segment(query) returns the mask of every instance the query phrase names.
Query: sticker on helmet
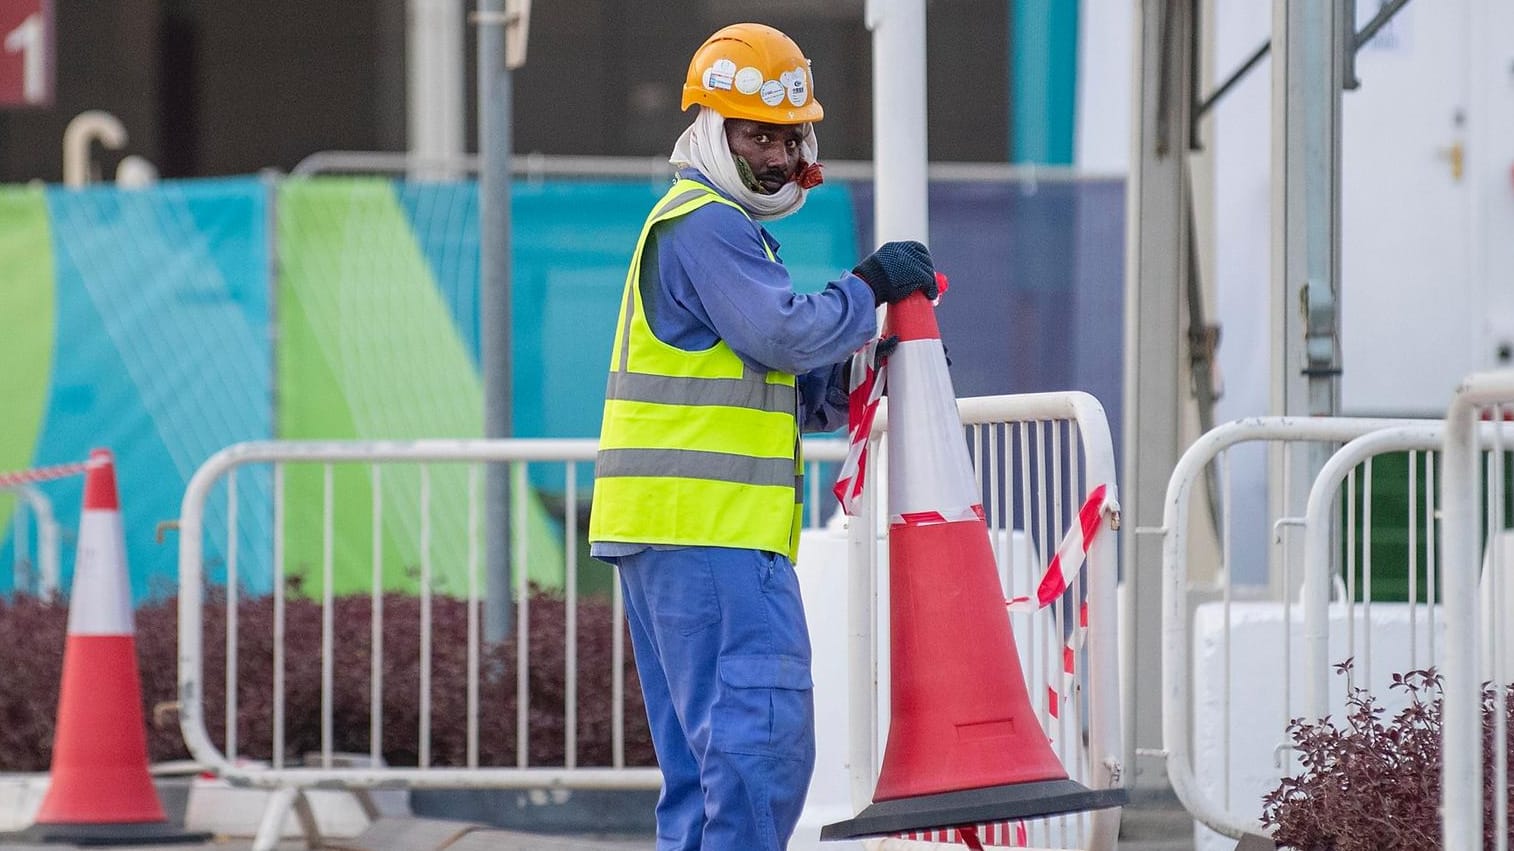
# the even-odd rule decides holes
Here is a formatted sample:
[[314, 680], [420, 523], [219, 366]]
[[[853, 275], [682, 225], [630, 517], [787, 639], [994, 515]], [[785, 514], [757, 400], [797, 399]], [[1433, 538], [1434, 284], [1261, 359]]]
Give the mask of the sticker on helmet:
[[785, 87], [780, 81], [774, 80], [768, 80], [761, 85], [760, 90], [760, 96], [763, 102], [769, 106], [777, 106], [782, 102], [785, 96]]
[[733, 83], [733, 79], [736, 74], [736, 65], [731, 59], [721, 59], [714, 62], [711, 67], [704, 72], [703, 79], [703, 86], [709, 90], [731, 90]]
[[780, 80], [786, 92], [789, 102], [796, 107], [804, 106], [808, 98], [808, 89], [805, 71], [802, 67], [791, 71], [785, 71], [780, 76]]
[[734, 84], [737, 91], [745, 95], [752, 95], [758, 91], [763, 81], [762, 73], [756, 68], [749, 65], [740, 69], [735, 75]]

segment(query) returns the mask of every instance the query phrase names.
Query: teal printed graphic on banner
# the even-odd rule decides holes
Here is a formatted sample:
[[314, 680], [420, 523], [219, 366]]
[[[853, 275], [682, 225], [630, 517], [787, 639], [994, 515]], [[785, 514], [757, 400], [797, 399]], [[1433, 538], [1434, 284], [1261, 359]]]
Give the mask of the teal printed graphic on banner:
[[[172, 595], [177, 589], [177, 549], [154, 541], [157, 523], [177, 517], [188, 476], [210, 455], [233, 442], [270, 437], [266, 187], [256, 179], [167, 182], [151, 188], [123, 192], [110, 187], [47, 190], [56, 278], [56, 346], [46, 422], [31, 463], [45, 466], [84, 459], [91, 447], [108, 447], [115, 453], [133, 596], [135, 601]], [[82, 481], [76, 477], [43, 486], [65, 528], [76, 524]], [[267, 517], [251, 506], [241, 514], [242, 552], [254, 553], [269, 540]], [[225, 519], [212, 515], [207, 524], [209, 558], [225, 551]], [[268, 590], [268, 576], [244, 575], [239, 578], [251, 591]], [[72, 575], [71, 548], [63, 548], [63, 588]], [[225, 582], [223, 562], [210, 579]]]
[[[410, 184], [391, 180], [319, 179], [281, 182], [241, 178], [167, 182], [142, 189], [0, 188], [0, 271], [10, 286], [0, 295], [0, 358], [26, 368], [5, 370], [3, 389], [15, 412], [0, 429], [0, 471], [81, 461], [97, 445], [115, 453], [133, 594], [136, 603], [177, 591], [177, 551], [175, 539], [154, 540], [160, 522], [177, 518], [188, 479], [211, 455], [236, 442], [259, 439], [471, 436], [480, 430], [478, 203], [477, 183]], [[621, 288], [639, 227], [666, 184], [662, 179], [612, 181], [520, 180], [514, 188], [512, 350], [516, 436], [595, 437], [599, 427], [605, 372]], [[286, 520], [286, 565], [273, 566], [272, 479], [268, 466], [254, 466], [235, 473], [238, 538], [234, 563], [227, 538], [228, 487], [212, 489], [204, 529], [206, 580], [256, 594], [271, 591], [275, 569], [312, 593], [310, 525], [319, 515]], [[850, 190], [831, 184], [812, 191], [802, 214], [771, 224], [797, 292], [816, 292], [856, 262], [858, 250]], [[74, 478], [39, 484], [62, 528], [62, 589], [68, 590], [82, 481]], [[0, 527], [0, 565], [35, 556], [38, 528], [29, 520], [12, 529], [11, 501]], [[564, 496], [563, 470], [555, 465], [531, 465], [529, 485], [550, 503]], [[561, 531], [539, 535], [532, 563], [560, 563]], [[337, 524], [345, 541], [357, 541], [365, 520], [339, 499]], [[534, 499], [527, 522], [540, 533], [556, 522]], [[414, 588], [406, 558], [395, 559], [395, 589]], [[318, 492], [292, 473], [285, 499]], [[590, 493], [592, 465], [580, 464], [576, 473], [581, 499]], [[15, 590], [11, 569], [0, 570], [0, 593]], [[270, 246], [279, 247], [281, 273], [275, 280]], [[455, 586], [460, 558], [443, 569]], [[269, 230], [274, 191], [278, 238]], [[554, 578], [533, 568], [532, 579], [550, 585]], [[463, 515], [443, 510], [454, 526]]]

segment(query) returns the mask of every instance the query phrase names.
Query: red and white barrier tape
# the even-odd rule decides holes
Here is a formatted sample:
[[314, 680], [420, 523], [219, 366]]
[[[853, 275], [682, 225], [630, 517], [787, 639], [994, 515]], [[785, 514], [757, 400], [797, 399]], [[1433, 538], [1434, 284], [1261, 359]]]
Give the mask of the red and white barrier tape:
[[1067, 637], [1062, 650], [1062, 687], [1060, 691], [1054, 686], [1048, 686], [1048, 716], [1057, 719], [1060, 715], [1060, 705], [1076, 691], [1076, 654], [1082, 647], [1086, 638], [1088, 627], [1087, 603], [1084, 601], [1079, 604], [1077, 624]]
[[986, 844], [992, 847], [1029, 847], [1028, 829], [1023, 821], [994, 823], [908, 832], [896, 835], [902, 839], [913, 841], [963, 844], [969, 849], [984, 849]]
[[859, 349], [852, 357], [849, 373], [848, 400], [848, 454], [838, 475], [833, 491], [844, 513], [851, 517], [857, 514], [866, 476], [867, 448], [873, 424], [886, 383], [886, 363], [875, 365], [876, 350], [880, 340], [874, 339]]
[[79, 462], [74, 463], [34, 468], [7, 473], [0, 473], [0, 488], [5, 488], [60, 479], [83, 474], [88, 469], [88, 462]]
[[[1068, 589], [1086, 561], [1087, 554], [1104, 523], [1105, 515], [1117, 512], [1118, 506], [1112, 486], [1101, 484], [1093, 489], [1078, 512], [1078, 522], [1067, 532], [1038, 584], [1035, 598], [1020, 595], [1006, 602], [1010, 613], [1027, 613], [1037, 611], [1058, 600]], [[1076, 654], [1083, 644], [1088, 629], [1086, 601], [1080, 601], [1077, 624], [1068, 634], [1062, 650], [1061, 688], [1048, 684], [1047, 689], [1047, 710], [1050, 718], [1059, 718], [1061, 704], [1076, 691]]]
[[1038, 586], [1035, 598], [1024, 596], [1014, 597], [1006, 603], [1011, 612], [1034, 612], [1057, 600], [1068, 588], [1085, 562], [1088, 549], [1092, 546], [1106, 514], [1119, 511], [1112, 486], [1101, 484], [1092, 490], [1079, 511], [1077, 524], [1068, 531], [1059, 545]]

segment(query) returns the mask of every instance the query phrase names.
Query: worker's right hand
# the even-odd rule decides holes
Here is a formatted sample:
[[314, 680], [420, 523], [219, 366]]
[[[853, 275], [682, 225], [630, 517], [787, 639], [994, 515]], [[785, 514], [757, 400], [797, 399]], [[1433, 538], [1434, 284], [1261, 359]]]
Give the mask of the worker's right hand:
[[875, 304], [892, 303], [902, 300], [917, 290], [923, 290], [928, 298], [935, 299], [939, 294], [936, 278], [928, 248], [918, 241], [887, 242], [853, 268], [853, 273], [869, 285], [875, 296]]

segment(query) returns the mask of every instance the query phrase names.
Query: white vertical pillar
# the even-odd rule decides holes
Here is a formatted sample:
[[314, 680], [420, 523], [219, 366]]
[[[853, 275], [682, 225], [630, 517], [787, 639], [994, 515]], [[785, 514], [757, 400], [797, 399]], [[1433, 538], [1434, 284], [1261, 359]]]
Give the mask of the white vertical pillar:
[[410, 169], [411, 179], [445, 179], [458, 175], [454, 169], [436, 167], [436, 163], [458, 161], [464, 153], [463, 80], [463, 0], [407, 0], [407, 92], [408, 96], [407, 131], [409, 151], [413, 159], [430, 165]]
[[926, 63], [926, 28], [925, 0], [867, 0], [866, 23], [873, 36], [874, 185], [875, 189], [875, 243], [911, 239], [928, 243]]
[[[1190, 35], [1193, 25], [1190, 4], [1151, 0], [1137, 0], [1134, 31], [1134, 87], [1130, 175], [1127, 186], [1123, 447], [1121, 482], [1125, 523], [1138, 530], [1161, 527], [1168, 480], [1181, 453], [1181, 416], [1188, 402], [1182, 365], [1184, 321], [1182, 311], [1188, 272], [1189, 217], [1185, 213], [1187, 174], [1185, 167], [1190, 121]], [[1166, 783], [1165, 763], [1136, 762], [1136, 749], [1159, 750], [1164, 737], [1161, 681], [1144, 673], [1162, 666], [1164, 682], [1187, 673], [1169, 669], [1161, 651], [1164, 599], [1162, 576], [1162, 537], [1138, 533], [1127, 538], [1122, 549], [1121, 667], [1127, 692], [1122, 714], [1128, 786], [1160, 787]]]

